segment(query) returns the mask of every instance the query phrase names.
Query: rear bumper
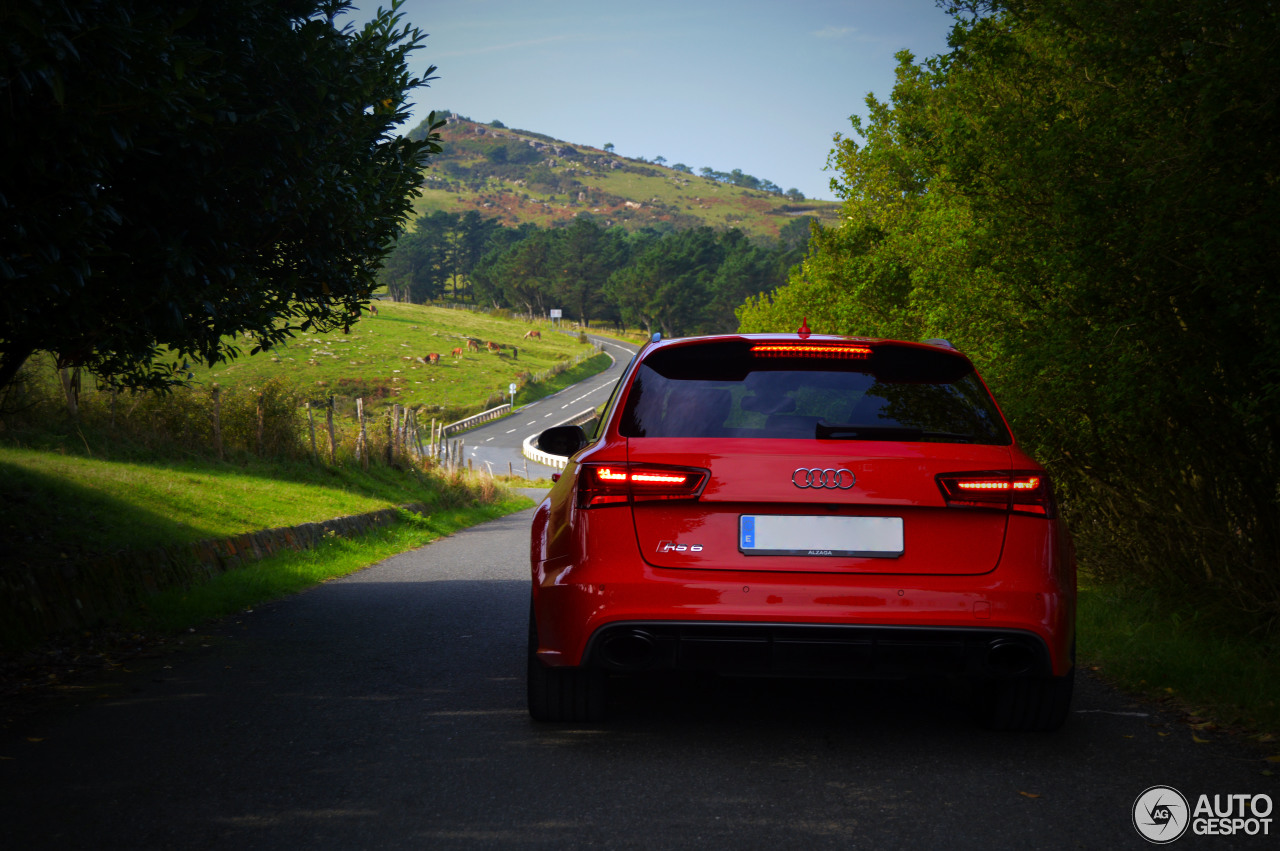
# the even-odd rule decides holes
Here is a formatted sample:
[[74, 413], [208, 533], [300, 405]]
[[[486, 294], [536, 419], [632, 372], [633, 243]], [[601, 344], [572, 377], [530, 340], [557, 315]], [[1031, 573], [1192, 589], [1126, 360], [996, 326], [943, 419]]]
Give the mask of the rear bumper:
[[[578, 554], [549, 559], [542, 528], [535, 519], [532, 556], [533, 604], [538, 626], [538, 658], [550, 667], [592, 665], [620, 671], [631, 665], [728, 670], [878, 676], [939, 672], [984, 676], [1001, 667], [987, 659], [993, 643], [1008, 638], [1025, 647], [1035, 660], [1029, 671], [1063, 676], [1072, 668], [1076, 599], [1074, 562], [1066, 538], [1054, 534], [1055, 527], [1032, 518], [1012, 518], [999, 567], [983, 575], [910, 575], [670, 569], [647, 565], [638, 549], [628, 509], [595, 509], [579, 520], [578, 534], [609, 545], [568, 547]], [[602, 656], [603, 641], [618, 631], [638, 629], [649, 635], [634, 642], [637, 654], [654, 654], [638, 663]], [[652, 640], [652, 652], [637, 646]]]
[[708, 671], [736, 675], [771, 675], [886, 678], [920, 676], [1008, 677], [1052, 675], [1053, 667], [1048, 647], [1038, 635], [1020, 630], [976, 628], [790, 624], [743, 624], [706, 622], [642, 621], [610, 623], [593, 633], [583, 657], [583, 666], [619, 673], [665, 670]]
[[[863, 577], [855, 585], [842, 576], [775, 577], [770, 583], [762, 576], [673, 577], [653, 572], [639, 582], [576, 583], [562, 581], [534, 586], [534, 606], [539, 628], [539, 659], [551, 666], [591, 666], [616, 671], [665, 668], [842, 676], [897, 677], [913, 674], [992, 676], [1065, 674], [1070, 670], [1075, 621], [1075, 589], [1055, 588], [1051, 582], [1019, 582], [1014, 578], [930, 577], [925, 584]], [[995, 651], [1006, 643], [1017, 649]]]

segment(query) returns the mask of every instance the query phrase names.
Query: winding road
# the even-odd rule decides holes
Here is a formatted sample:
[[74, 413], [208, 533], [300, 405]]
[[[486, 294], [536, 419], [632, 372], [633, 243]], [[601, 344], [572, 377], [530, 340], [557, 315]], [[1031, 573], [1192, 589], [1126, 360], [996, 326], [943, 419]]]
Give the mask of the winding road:
[[527, 468], [527, 478], [535, 480], [549, 478], [555, 469], [525, 458], [521, 452], [524, 439], [585, 411], [600, 406], [606, 401], [631, 358], [638, 350], [638, 346], [609, 338], [590, 336], [591, 341], [601, 345], [613, 360], [607, 370], [558, 393], [521, 407], [514, 414], [470, 430], [455, 438], [463, 441], [465, 457], [472, 461], [476, 469], [483, 469], [488, 465], [494, 475], [505, 474], [510, 470], [522, 476]]

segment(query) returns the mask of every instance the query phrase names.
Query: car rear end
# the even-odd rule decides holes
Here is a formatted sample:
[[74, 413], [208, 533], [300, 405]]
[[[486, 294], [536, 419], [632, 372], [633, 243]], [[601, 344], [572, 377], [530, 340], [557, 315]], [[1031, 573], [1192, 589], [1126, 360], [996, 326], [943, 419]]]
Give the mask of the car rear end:
[[[1043, 469], [1017, 447], [998, 408], [967, 358], [948, 346], [799, 335], [754, 335], [665, 341], [646, 347], [631, 365], [591, 444], [578, 452], [538, 513], [534, 523], [531, 677], [574, 683], [598, 715], [607, 676], [670, 668], [747, 675], [810, 675], [851, 677], [964, 676], [978, 683], [994, 726], [1045, 729], [1060, 725], [1070, 698], [1076, 579], [1071, 548]], [[563, 716], [541, 690], [536, 715]]]

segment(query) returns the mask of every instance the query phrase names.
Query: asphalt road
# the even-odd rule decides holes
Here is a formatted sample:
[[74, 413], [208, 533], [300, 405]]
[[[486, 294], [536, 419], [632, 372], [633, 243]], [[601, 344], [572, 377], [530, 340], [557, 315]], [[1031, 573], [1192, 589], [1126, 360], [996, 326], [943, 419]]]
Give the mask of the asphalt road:
[[463, 441], [464, 454], [479, 469], [485, 469], [486, 463], [496, 476], [512, 471], [522, 476], [527, 468], [530, 479], [549, 478], [555, 469], [526, 459], [521, 451], [523, 440], [580, 413], [602, 405], [607, 399], [638, 346], [611, 339], [591, 336], [591, 340], [601, 344], [613, 360], [609, 368], [596, 376], [553, 395], [524, 406], [511, 415], [468, 431], [457, 438]]
[[[1197, 732], [1086, 677], [1067, 728], [1053, 735], [997, 735], [969, 724], [960, 697], [948, 688], [806, 681], [639, 681], [614, 690], [611, 721], [598, 726], [539, 725], [524, 713], [524, 676], [527, 594], [527, 511], [464, 532], [244, 615], [190, 640], [188, 647], [86, 690], [82, 700], [29, 718], [0, 738], [0, 847], [7, 849], [625, 848], [629, 849], [1146, 848], [1130, 823], [1132, 803], [1147, 787], [1166, 783], [1186, 794], [1279, 793], [1259, 756], [1219, 734]], [[1275, 848], [1275, 838], [1188, 836], [1176, 848]]]

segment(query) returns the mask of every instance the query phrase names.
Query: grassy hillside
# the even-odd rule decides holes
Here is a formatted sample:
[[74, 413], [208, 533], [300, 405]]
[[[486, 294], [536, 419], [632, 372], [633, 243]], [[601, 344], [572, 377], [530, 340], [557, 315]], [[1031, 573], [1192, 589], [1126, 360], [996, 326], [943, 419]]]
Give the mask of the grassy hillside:
[[[176, 581], [173, 577], [104, 562], [116, 554], [211, 539], [415, 503], [429, 505], [429, 519], [403, 517], [387, 534], [404, 546], [416, 546], [437, 535], [523, 507], [528, 501], [512, 496], [490, 478], [408, 462], [386, 463], [387, 417], [376, 409], [394, 400], [446, 420], [506, 392], [509, 382], [525, 383], [525, 394], [534, 395], [602, 366], [600, 354], [542, 384], [527, 382], [594, 350], [576, 338], [541, 326], [542, 340], [523, 340], [530, 323], [461, 310], [382, 302], [347, 333], [303, 335], [273, 350], [193, 373], [191, 391], [114, 398], [86, 381], [77, 418], [70, 418], [46, 358], [30, 363], [18, 404], [0, 418], [0, 472], [0, 559], [36, 578], [21, 594], [10, 593], [0, 611], [0, 646], [26, 645], [80, 617], [72, 603], [91, 591], [101, 595], [84, 607], [85, 628], [126, 615], [118, 602]], [[291, 385], [314, 397], [340, 396], [337, 463], [310, 456], [300, 402]], [[355, 460], [350, 398], [363, 396], [376, 423], [370, 429], [366, 468]], [[222, 386], [221, 433], [227, 460], [219, 461], [210, 440], [211, 413], [209, 385]], [[266, 396], [266, 439], [253, 439], [255, 399]], [[284, 556], [286, 566], [320, 559], [322, 575], [330, 575], [327, 556]], [[466, 351], [469, 338], [502, 345], [501, 353]], [[284, 592], [277, 583], [261, 591], [255, 581], [246, 593], [258, 599]], [[436, 366], [423, 361], [431, 352], [443, 355]], [[45, 623], [43, 612], [64, 613]]]
[[0, 495], [8, 509], [0, 525], [8, 542], [6, 555], [16, 563], [44, 564], [73, 563], [85, 556], [230, 537], [252, 531], [318, 521], [412, 503], [461, 504], [470, 501], [470, 492], [455, 494], [441, 477], [379, 465], [363, 471], [356, 465], [332, 467], [303, 462], [241, 458], [231, 464], [202, 459], [127, 462], [81, 457], [54, 452], [0, 446]]
[[[373, 408], [394, 402], [407, 406], [424, 406], [427, 410], [464, 408], [479, 405], [495, 394], [505, 395], [510, 382], [523, 383], [561, 363], [590, 351], [590, 346], [579, 343], [577, 336], [559, 333], [542, 324], [502, 318], [471, 311], [384, 301], [376, 303], [378, 314], [366, 314], [348, 333], [304, 334], [271, 351], [208, 368], [195, 368], [193, 381], [199, 384], [217, 383], [222, 386], [256, 385], [281, 375], [304, 388], [313, 398], [362, 396]], [[467, 350], [468, 338], [503, 345], [500, 353]], [[541, 339], [523, 339], [531, 328], [541, 331]], [[424, 362], [431, 352], [441, 356], [437, 365]], [[460, 357], [450, 354], [456, 347], [464, 350]]]
[[414, 206], [418, 215], [440, 210], [457, 214], [473, 210], [513, 226], [528, 222], [542, 226], [568, 221], [585, 212], [594, 215], [607, 225], [619, 224], [633, 228], [652, 226], [738, 228], [753, 236], [777, 236], [781, 227], [798, 216], [811, 216], [829, 223], [835, 220], [840, 206], [835, 202], [794, 200], [775, 193], [747, 189], [640, 160], [632, 160], [588, 146], [567, 143], [527, 131], [496, 128], [454, 116], [441, 132], [445, 153], [432, 159], [432, 167], [424, 174], [423, 193]]
[[[163, 624], [165, 629], [184, 627], [366, 565], [401, 550], [532, 504], [486, 477], [374, 464], [366, 471], [353, 464], [333, 466], [276, 458], [258, 459], [244, 455], [227, 463], [205, 458], [165, 459], [132, 462], [0, 446], [0, 503], [7, 508], [0, 522], [0, 552], [11, 571], [4, 577], [6, 593], [0, 597], [0, 694], [5, 691], [5, 652], [30, 647], [56, 635], [69, 636], [172, 609], [179, 620]], [[402, 512], [389, 528], [362, 536], [361, 541], [394, 540], [400, 544], [390, 548], [338, 543], [335, 536], [325, 536], [320, 554], [279, 552], [270, 565], [251, 565], [217, 576], [186, 572], [185, 560], [169, 571], [157, 548], [227, 538], [270, 528], [294, 526], [406, 505], [426, 505], [426, 517]], [[361, 556], [334, 562], [334, 546]], [[231, 587], [231, 608], [218, 601]], [[120, 559], [125, 552], [143, 555]]]

